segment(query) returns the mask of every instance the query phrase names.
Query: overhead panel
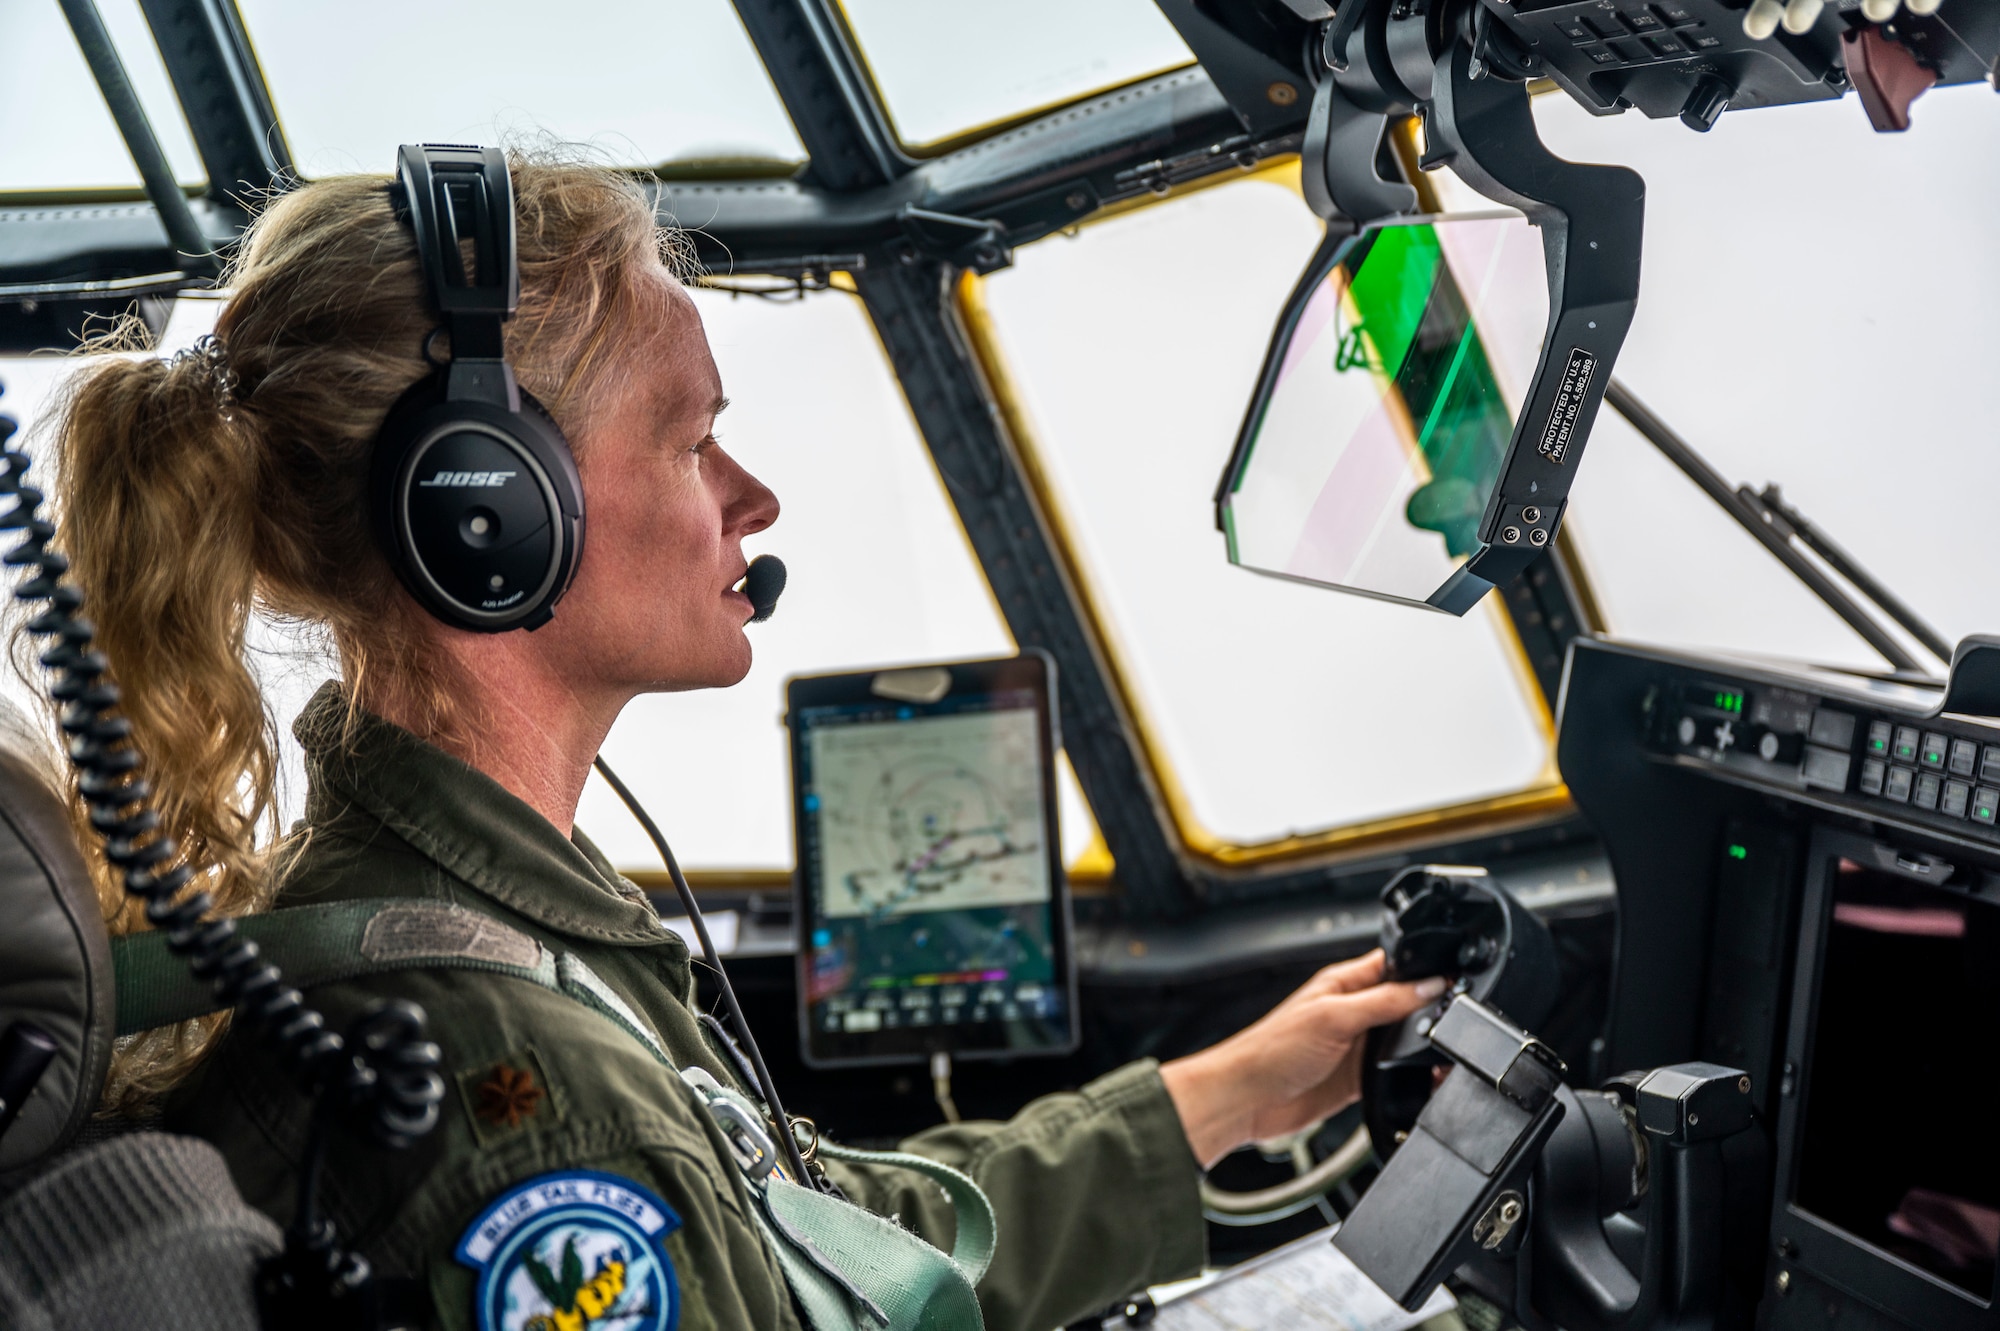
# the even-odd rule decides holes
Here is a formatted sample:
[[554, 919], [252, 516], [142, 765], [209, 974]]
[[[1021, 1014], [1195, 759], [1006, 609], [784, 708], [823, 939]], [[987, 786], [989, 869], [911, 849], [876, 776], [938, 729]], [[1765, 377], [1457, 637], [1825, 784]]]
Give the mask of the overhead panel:
[[[112, 189], [141, 190], [141, 179], [58, 4], [48, 3], [0, 3], [0, 124], [9, 128], [0, 138], [0, 193], [51, 191], [60, 194]], [[206, 178], [191, 136], [136, 0], [97, 0], [101, 15], [177, 180], [194, 187]]]
[[398, 143], [417, 141], [584, 145], [591, 159], [628, 168], [710, 164], [724, 170], [799, 163], [806, 154], [729, 0], [605, 0], [553, 10], [542, 0], [439, 0], [414, 6], [404, 0], [238, 0], [298, 168], [307, 176], [390, 170]]
[[1151, 0], [1022, 0], [1000, 7], [977, 0], [841, 0], [842, 9], [901, 141], [912, 150], [935, 146], [1195, 61], [1193, 55]]

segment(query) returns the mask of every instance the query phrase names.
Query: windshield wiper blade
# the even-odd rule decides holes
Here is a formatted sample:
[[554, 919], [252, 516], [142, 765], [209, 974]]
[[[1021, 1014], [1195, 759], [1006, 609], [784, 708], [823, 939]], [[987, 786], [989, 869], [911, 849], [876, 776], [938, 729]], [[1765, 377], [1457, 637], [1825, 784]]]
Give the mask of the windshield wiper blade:
[[1949, 664], [1953, 654], [1952, 645], [1929, 623], [1864, 568], [1844, 548], [1783, 499], [1779, 485], [1770, 482], [1760, 491], [1752, 492], [1748, 486], [1739, 487], [1739, 494], [1748, 501], [1762, 506], [1770, 514], [1773, 525], [1802, 541], [1839, 574], [1939, 659]]
[[1782, 501], [1774, 485], [1761, 495], [1747, 486], [1736, 488], [1615, 378], [1610, 381], [1603, 399], [1736, 521], [1897, 670], [1922, 675], [1931, 673], [1871, 614], [1793, 544], [1794, 535], [1946, 663], [1952, 652], [1941, 636], [1864, 570], [1843, 550]]

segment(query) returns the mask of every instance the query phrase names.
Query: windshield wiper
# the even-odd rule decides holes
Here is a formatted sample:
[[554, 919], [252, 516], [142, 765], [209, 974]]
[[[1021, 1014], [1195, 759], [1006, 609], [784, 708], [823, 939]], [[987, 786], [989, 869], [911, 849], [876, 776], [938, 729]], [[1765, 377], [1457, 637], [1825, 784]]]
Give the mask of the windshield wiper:
[[1768, 484], [1761, 493], [1746, 485], [1736, 488], [1615, 378], [1608, 384], [1604, 400], [1735, 520], [1898, 671], [1930, 674], [1875, 617], [1794, 544], [1802, 543], [1932, 654], [1949, 664], [1953, 649], [1941, 634], [1865, 569], [1843, 548], [1784, 501], [1777, 484]]

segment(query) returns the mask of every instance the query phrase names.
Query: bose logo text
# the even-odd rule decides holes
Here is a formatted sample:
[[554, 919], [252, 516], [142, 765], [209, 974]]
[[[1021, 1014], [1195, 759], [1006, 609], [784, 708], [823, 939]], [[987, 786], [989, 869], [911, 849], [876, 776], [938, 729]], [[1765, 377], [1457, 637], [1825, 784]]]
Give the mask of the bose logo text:
[[430, 479], [419, 483], [419, 488], [438, 487], [462, 488], [469, 487], [496, 487], [504, 485], [507, 480], [517, 475], [516, 471], [486, 471], [464, 472], [440, 471]]

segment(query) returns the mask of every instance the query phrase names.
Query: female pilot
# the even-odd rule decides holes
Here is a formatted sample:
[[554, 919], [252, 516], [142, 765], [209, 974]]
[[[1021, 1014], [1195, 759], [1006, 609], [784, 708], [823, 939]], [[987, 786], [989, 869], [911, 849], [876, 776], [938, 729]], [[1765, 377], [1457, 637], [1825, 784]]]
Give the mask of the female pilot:
[[[626, 703], [646, 692], [731, 686], [750, 668], [742, 541], [778, 518], [778, 500], [715, 442], [723, 390], [695, 307], [677, 279], [680, 250], [631, 180], [593, 167], [514, 160], [520, 313], [505, 329], [506, 358], [570, 440], [584, 491], [589, 538], [556, 617], [535, 632], [469, 633], [435, 620], [403, 586], [371, 530], [366, 490], [372, 443], [393, 402], [423, 376], [436, 324], [408, 228], [379, 176], [322, 179], [278, 197], [246, 232], [207, 355], [103, 360], [72, 381], [59, 419], [58, 493], [67, 544], [168, 823], [229, 914], [334, 901], [447, 903], [583, 964], [630, 1020], [621, 1025], [559, 993], [489, 969], [420, 969], [326, 984], [309, 995], [336, 1028], [383, 996], [419, 1002], [444, 1053], [447, 1094], [438, 1128], [407, 1154], [337, 1144], [325, 1175], [326, 1208], [377, 1269], [426, 1284], [439, 1326], [590, 1325], [761, 1330], [799, 1326], [803, 1315], [727, 1142], [675, 1070], [697, 1067], [740, 1091], [733, 1061], [696, 1020], [688, 950], [572, 823], [592, 759]], [[1443, 986], [1383, 983], [1380, 954], [1325, 969], [1246, 1032], [1187, 1059], [1132, 1064], [1072, 1093], [1035, 1101], [1010, 1122], [945, 1126], [904, 1145], [970, 1175], [991, 1200], [999, 1239], [977, 1297], [994, 1331], [1045, 1331], [1203, 1262], [1198, 1172], [1243, 1142], [1299, 1129], [1356, 1099], [1360, 1035], [1415, 1010]], [[168, 1124], [213, 1139], [249, 1201], [283, 1219], [308, 1127], [308, 1103], [255, 1047], [207, 1022], [146, 1032], [121, 1048], [108, 1097], [126, 1109], [166, 1096]], [[255, 606], [324, 631], [342, 665], [296, 722], [310, 777], [305, 820], [271, 851], [256, 842], [273, 809], [274, 743], [247, 659], [246, 628]], [[832, 1163], [827, 1170], [852, 1201], [948, 1248], [955, 1214], [935, 1183], [905, 1168]], [[664, 1303], [625, 1300], [603, 1251], [624, 1210], [652, 1217]], [[489, 1239], [552, 1196], [571, 1200], [562, 1241], [500, 1259]], [[141, 927], [114, 889], [105, 896], [115, 930]]]

